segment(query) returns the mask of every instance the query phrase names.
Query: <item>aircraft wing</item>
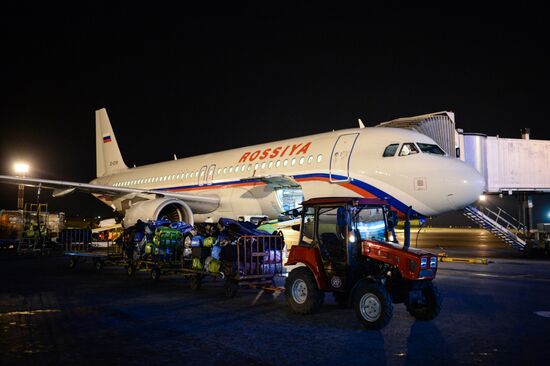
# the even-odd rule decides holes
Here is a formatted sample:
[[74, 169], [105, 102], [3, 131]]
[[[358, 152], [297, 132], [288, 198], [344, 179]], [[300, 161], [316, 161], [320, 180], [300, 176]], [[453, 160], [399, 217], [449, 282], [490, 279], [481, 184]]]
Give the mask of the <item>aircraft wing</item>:
[[258, 180], [278, 188], [293, 188], [300, 187], [300, 184], [293, 179], [292, 177], [284, 175], [268, 175], [270, 176], [265, 176], [253, 177], [241, 179], [243, 181]]
[[179, 199], [186, 202], [213, 204], [219, 204], [219, 197], [192, 195], [179, 193], [159, 190], [152, 190], [135, 188], [106, 186], [87, 183], [74, 182], [22, 177], [0, 175], [0, 183], [21, 184], [25, 186], [46, 188], [54, 190], [53, 195], [55, 197], [63, 196], [76, 190], [83, 192], [95, 194], [100, 194], [113, 197], [122, 196], [126, 194], [135, 194], [154, 195], [158, 197], [171, 197]]

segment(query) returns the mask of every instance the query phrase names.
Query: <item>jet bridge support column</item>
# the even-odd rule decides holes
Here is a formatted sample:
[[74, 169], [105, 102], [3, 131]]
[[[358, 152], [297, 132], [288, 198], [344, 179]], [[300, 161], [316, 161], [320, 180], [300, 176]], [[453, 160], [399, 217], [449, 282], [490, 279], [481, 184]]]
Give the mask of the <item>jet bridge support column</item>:
[[528, 234], [533, 227], [533, 217], [532, 213], [533, 209], [533, 200], [532, 195], [527, 193], [523, 192], [518, 194], [519, 205], [519, 212], [518, 219], [525, 227]]

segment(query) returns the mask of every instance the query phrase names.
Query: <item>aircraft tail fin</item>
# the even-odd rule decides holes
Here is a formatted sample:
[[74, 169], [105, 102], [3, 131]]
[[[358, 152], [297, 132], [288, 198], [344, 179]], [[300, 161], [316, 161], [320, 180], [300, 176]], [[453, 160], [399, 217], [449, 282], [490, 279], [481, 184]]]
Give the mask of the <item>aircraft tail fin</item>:
[[100, 177], [112, 174], [128, 168], [124, 162], [115, 136], [105, 108], [96, 111], [96, 159], [97, 177]]

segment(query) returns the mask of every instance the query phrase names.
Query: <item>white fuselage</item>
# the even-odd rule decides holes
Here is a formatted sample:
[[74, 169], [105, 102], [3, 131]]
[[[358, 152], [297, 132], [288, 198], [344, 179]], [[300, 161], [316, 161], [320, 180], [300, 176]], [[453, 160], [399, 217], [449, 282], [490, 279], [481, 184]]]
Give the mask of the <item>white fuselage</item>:
[[[211, 195], [221, 198], [217, 207], [195, 205], [191, 207], [196, 221], [208, 221], [223, 217], [237, 217], [241, 215], [265, 215], [275, 218], [283, 209], [276, 189], [284, 184], [269, 177], [289, 177], [288, 181], [297, 183], [301, 188], [305, 199], [316, 197], [378, 197], [386, 200], [396, 209], [404, 213], [410, 205], [414, 213], [430, 216], [461, 208], [475, 201], [484, 188], [483, 178], [474, 169], [455, 158], [427, 153], [399, 156], [400, 145], [394, 157], [383, 157], [384, 150], [389, 144], [418, 143], [436, 144], [430, 137], [409, 130], [389, 128], [356, 128], [301, 137], [132, 168], [121, 172], [97, 178], [93, 183], [104, 185], [162, 190], [198, 195]], [[111, 200], [99, 196], [104, 202], [123, 212], [123, 198]]]

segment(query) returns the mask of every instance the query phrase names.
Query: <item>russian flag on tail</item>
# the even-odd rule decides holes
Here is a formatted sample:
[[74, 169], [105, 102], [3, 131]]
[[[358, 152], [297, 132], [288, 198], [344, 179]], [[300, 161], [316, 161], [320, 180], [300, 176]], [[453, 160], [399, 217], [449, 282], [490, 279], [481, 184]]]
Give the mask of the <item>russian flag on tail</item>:
[[112, 140], [110, 135], [104, 135], [103, 137], [103, 141], [104, 143], [111, 142]]

